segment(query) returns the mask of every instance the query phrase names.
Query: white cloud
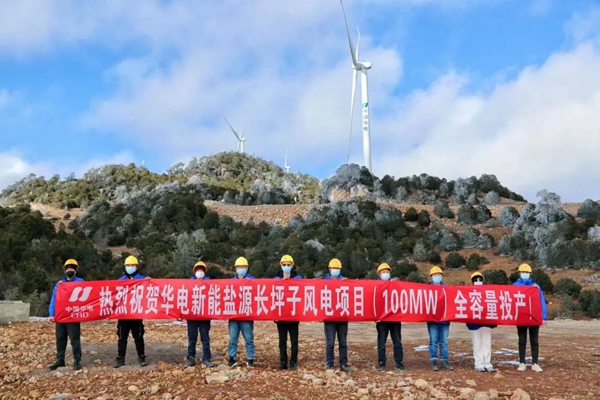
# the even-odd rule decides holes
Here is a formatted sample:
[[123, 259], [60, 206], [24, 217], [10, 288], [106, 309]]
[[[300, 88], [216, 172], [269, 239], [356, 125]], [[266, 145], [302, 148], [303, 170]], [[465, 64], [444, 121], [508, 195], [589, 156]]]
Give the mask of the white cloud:
[[573, 42], [578, 43], [585, 41], [591, 41], [600, 42], [600, 6], [596, 6], [586, 10], [587, 11], [575, 13], [565, 26], [565, 30], [568, 36]]
[[38, 173], [44, 169], [39, 166], [28, 163], [17, 154], [12, 152], [8, 152], [4, 153], [0, 153], [0, 190], [20, 179], [23, 178], [31, 173]]

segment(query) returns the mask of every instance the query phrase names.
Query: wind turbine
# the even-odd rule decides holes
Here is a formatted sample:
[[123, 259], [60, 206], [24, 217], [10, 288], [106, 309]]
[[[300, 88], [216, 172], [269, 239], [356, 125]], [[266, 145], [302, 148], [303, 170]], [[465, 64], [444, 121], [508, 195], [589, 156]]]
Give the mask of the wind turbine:
[[350, 35], [344, 7], [342, 0], [340, 1], [344, 18], [345, 25], [352, 61], [353, 74], [352, 83], [351, 105], [350, 124], [350, 134], [347, 158], [347, 163], [349, 162], [351, 138], [352, 132], [352, 125], [355, 97], [357, 77], [359, 72], [361, 75], [362, 121], [363, 143], [364, 166], [370, 171], [372, 171], [371, 156], [370, 129], [369, 101], [368, 96], [368, 77], [367, 72], [372, 66], [371, 62], [359, 62], [360, 32], [357, 27], [358, 39], [356, 49], [355, 49]]
[[244, 143], [246, 139], [243, 136], [245, 131], [245, 127], [244, 129], [241, 134], [242, 135], [238, 135], [238, 134], [229, 122], [225, 117], [225, 116], [221, 114], [223, 118], [229, 126], [238, 141], [238, 152], [243, 154], [244, 152]]
[[290, 165], [289, 167], [287, 163], [288, 159], [287, 161], [288, 156], [288, 152], [287, 148], [286, 148], [284, 164], [284, 167], [286, 171], [286, 173], [289, 173], [290, 171]]

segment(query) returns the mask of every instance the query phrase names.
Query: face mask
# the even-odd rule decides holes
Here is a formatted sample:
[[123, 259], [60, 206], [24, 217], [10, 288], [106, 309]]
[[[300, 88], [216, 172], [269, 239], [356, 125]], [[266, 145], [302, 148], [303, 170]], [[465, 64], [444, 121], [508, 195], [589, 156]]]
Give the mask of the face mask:
[[478, 286], [483, 285], [483, 281], [477, 281], [473, 282], [474, 285]]
[[341, 269], [334, 268], [330, 270], [330, 275], [333, 277], [337, 277], [339, 276], [341, 271], [339, 270]]
[[205, 276], [205, 272], [201, 270], [199, 270], [195, 272], [195, 275], [197, 279], [203, 279]]
[[65, 272], [65, 276], [70, 279], [72, 278], [76, 275], [76, 271], [70, 270], [69, 270]]
[[247, 268], [236, 268], [236, 274], [239, 276], [245, 277], [247, 273]]
[[380, 274], [381, 281], [382, 280], [390, 280], [391, 278], [391, 273], [387, 272], [384, 272]]
[[442, 276], [440, 275], [435, 275], [432, 277], [432, 281], [434, 284], [438, 284], [442, 282]]
[[521, 279], [524, 280], [529, 280], [530, 278], [530, 273], [521, 273], [520, 276]]
[[133, 266], [127, 266], [126, 265], [125, 270], [128, 275], [132, 275], [137, 271], [137, 267]]
[[283, 272], [287, 274], [289, 274], [291, 272], [292, 268], [292, 266], [282, 265], [284, 266], [281, 266]]

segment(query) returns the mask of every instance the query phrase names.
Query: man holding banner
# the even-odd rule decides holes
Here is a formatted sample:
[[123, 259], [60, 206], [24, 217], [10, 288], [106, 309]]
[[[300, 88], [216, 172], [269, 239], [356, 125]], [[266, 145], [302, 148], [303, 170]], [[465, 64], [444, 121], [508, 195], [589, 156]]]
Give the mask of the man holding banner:
[[[393, 352], [396, 370], [404, 371], [405, 367], [403, 363], [403, 348], [401, 340], [401, 322], [389, 321], [379, 321], [376, 323], [377, 335], [378, 364], [378, 369], [381, 371], [385, 371], [386, 367], [386, 346], [388, 334], [389, 336], [390, 334], [393, 345]], [[387, 263], [383, 263], [378, 266], [377, 271], [380, 280], [387, 281], [391, 281], [391, 268]]]
[[[348, 321], [326, 321], [324, 324], [324, 328], [326, 343], [326, 365], [327, 369], [334, 369], [334, 347], [336, 335], [337, 335], [338, 343], [340, 370], [344, 372], [350, 372], [352, 371], [348, 364], [347, 338], [348, 332]], [[340, 260], [335, 258], [330, 261], [328, 266], [329, 272], [325, 277], [326, 280], [342, 280], [346, 279], [341, 274], [342, 264]]]

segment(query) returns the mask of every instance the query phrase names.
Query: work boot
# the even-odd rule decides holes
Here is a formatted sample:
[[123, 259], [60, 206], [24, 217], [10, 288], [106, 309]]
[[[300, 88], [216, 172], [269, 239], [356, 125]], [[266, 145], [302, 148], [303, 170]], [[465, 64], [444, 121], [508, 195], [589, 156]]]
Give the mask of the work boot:
[[119, 368], [124, 366], [125, 364], [125, 362], [124, 358], [120, 357], [117, 357], [116, 360], [116, 364], [115, 362], [114, 368]]
[[535, 364], [533, 364], [531, 369], [533, 370], [531, 371], [538, 372], [543, 372], [543, 370], [536, 362]]
[[517, 371], [522, 372], [526, 371], [526, 364], [524, 363], [520, 363], [518, 369], [517, 367]]
[[148, 364], [145, 356], [139, 356], [138, 359], [138, 363], [140, 367], [144, 367], [149, 365]]
[[298, 366], [296, 362], [291, 362], [290, 365], [290, 370], [294, 370], [294, 371], [298, 369]]
[[280, 370], [287, 370], [288, 368], [287, 364], [283, 363], [280, 363], [278, 367], [275, 369]]
[[187, 365], [188, 367], [192, 367], [195, 366], [196, 362], [195, 361], [195, 357], [191, 356], [188, 356], [187, 359]]
[[437, 371], [439, 370], [438, 366], [437, 359], [432, 359], [430, 362], [430, 367], [432, 371]]
[[327, 370], [332, 370], [334, 369], [334, 365], [332, 364], [327, 364], [326, 367]]
[[81, 370], [82, 368], [81, 362], [77, 360], [74, 361], [73, 369], [76, 370]]
[[403, 363], [396, 363], [395, 368], [395, 370], [402, 371], [406, 371], [406, 369]]
[[65, 367], [66, 365], [64, 360], [56, 360], [54, 363], [49, 366], [48, 365], [49, 370], [53, 371], [61, 367]]
[[347, 365], [343, 365], [340, 367], [340, 371], [345, 372], [347, 373], [352, 372], [352, 368]]
[[386, 366], [384, 362], [379, 362], [378, 370], [380, 371], [384, 371], [386, 370]]
[[448, 360], [441, 360], [442, 368], [442, 369], [447, 370], [453, 370], [453, 368], [450, 364]]
[[231, 358], [230, 356], [228, 363], [228, 367], [232, 367], [237, 366], [237, 362], [235, 358]]
[[253, 359], [249, 359], [248, 361], [247, 359], [247, 367], [250, 368], [254, 368], [254, 361]]
[[478, 372], [486, 372], [486, 369], [483, 367], [477, 367], [474, 369]]
[[490, 372], [495, 372], [495, 368], [494, 370], [493, 366], [487, 366], [489, 367], [485, 367], [485, 371]]
[[205, 366], [209, 368], [214, 366], [214, 364], [209, 360], [203, 360], [202, 362]]

